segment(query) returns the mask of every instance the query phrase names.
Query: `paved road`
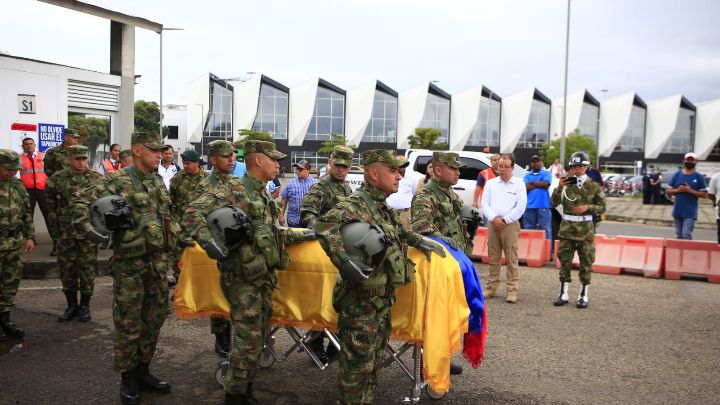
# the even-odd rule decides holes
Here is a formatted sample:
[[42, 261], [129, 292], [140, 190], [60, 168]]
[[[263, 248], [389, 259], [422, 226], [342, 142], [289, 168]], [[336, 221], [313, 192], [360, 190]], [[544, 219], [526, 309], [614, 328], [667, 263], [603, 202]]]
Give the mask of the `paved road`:
[[[674, 228], [657, 226], [605, 221], [607, 222], [601, 222], [598, 228], [598, 233], [613, 235], [642, 236], [652, 237], [675, 238], [675, 233]], [[717, 230], [695, 229], [692, 237], [697, 240], [717, 241]]]

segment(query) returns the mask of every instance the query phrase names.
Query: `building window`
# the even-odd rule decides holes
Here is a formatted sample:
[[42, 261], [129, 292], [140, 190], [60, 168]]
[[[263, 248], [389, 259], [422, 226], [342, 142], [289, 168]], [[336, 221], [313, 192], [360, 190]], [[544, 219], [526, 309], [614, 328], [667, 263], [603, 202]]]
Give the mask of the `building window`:
[[260, 90], [257, 114], [252, 127], [253, 130], [267, 132], [271, 133], [274, 139], [287, 139], [288, 107], [288, 94], [285, 92], [267, 84], [263, 83]]
[[396, 143], [397, 117], [397, 98], [386, 93], [376, 90], [373, 103], [373, 108], [371, 118], [362, 138], [362, 142], [371, 142]]
[[167, 135], [166, 139], [178, 139], [178, 126], [166, 126], [167, 130], [166, 135]]
[[718, 142], [714, 147], [711, 152], [712, 155], [720, 155], [720, 142]]
[[441, 132], [440, 138], [436, 142], [447, 142], [449, 129], [450, 107], [450, 101], [444, 98], [432, 94], [428, 94], [423, 118], [420, 124], [420, 128], [430, 128], [439, 129]]
[[480, 103], [477, 120], [472, 130], [466, 145], [486, 147], [494, 147], [499, 146], [500, 116], [501, 105], [498, 101], [482, 97]]
[[214, 138], [221, 139], [232, 140], [232, 104], [233, 94], [232, 90], [217, 82], [211, 81], [210, 100], [209, 112], [205, 129], [205, 135]]
[[585, 135], [593, 141], [597, 146], [598, 133], [599, 107], [588, 103], [583, 103], [580, 119], [579, 126], [580, 133]]
[[318, 86], [314, 111], [305, 138], [307, 140], [319, 140], [324, 141], [331, 140], [331, 133], [344, 134], [344, 112], [345, 96], [337, 92]]
[[549, 138], [548, 138], [550, 123], [550, 105], [546, 103], [533, 99], [528, 124], [520, 138], [517, 147], [534, 148], [538, 148], [547, 143]]
[[630, 152], [642, 152], [644, 148], [645, 120], [646, 112], [644, 108], [637, 106], [633, 106], [630, 117], [627, 129], [626, 129], [615, 148], [615, 151]]
[[684, 108], [680, 108], [676, 124], [676, 128], [663, 148], [661, 153], [685, 153], [693, 150], [693, 141], [695, 112]]

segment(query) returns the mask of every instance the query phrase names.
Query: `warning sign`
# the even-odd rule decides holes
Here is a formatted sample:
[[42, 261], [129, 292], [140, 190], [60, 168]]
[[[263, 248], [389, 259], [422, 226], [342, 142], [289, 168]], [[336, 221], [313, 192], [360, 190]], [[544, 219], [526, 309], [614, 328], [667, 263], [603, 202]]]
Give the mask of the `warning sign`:
[[64, 137], [64, 125], [52, 124], [38, 123], [38, 148], [40, 152], [45, 152], [46, 150], [58, 145], [62, 144]]

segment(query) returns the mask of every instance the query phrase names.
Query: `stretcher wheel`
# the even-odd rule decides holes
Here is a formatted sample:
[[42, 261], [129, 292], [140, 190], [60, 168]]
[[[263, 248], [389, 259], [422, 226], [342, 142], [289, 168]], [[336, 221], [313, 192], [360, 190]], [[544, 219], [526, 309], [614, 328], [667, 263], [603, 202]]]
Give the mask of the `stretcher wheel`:
[[226, 361], [221, 361], [223, 362], [219, 362], [216, 368], [215, 376], [216, 380], [221, 387], [224, 387], [228, 369], [228, 362]]
[[272, 366], [275, 362], [276, 360], [271, 351], [266, 347], [264, 347], [258, 359], [258, 366], [261, 368], [268, 368]]
[[446, 393], [439, 393], [433, 390], [429, 384], [425, 386], [426, 395], [427, 393], [428, 397], [434, 400], [439, 400], [443, 398], [447, 395], [447, 391]]

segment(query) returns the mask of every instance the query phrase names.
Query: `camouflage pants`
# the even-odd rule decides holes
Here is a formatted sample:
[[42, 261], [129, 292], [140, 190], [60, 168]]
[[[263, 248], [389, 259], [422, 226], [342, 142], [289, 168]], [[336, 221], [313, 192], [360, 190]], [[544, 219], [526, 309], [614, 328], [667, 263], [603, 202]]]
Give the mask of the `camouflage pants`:
[[224, 294], [231, 306], [230, 310], [232, 327], [235, 338], [231, 353], [230, 364], [224, 388], [225, 392], [232, 394], [246, 393], [248, 387], [248, 383], [252, 383], [256, 374], [258, 359], [262, 351], [272, 310], [271, 304], [272, 296], [272, 289], [269, 284], [259, 287], [249, 283], [237, 275], [231, 270], [226, 270], [222, 272], [221, 283]]
[[580, 270], [579, 277], [582, 284], [590, 285], [591, 279], [591, 267], [595, 260], [595, 249], [593, 240], [580, 240], [560, 239], [557, 255], [561, 265], [559, 276], [561, 282], [571, 282], [571, 274], [572, 262], [575, 252], [577, 251], [580, 263]]
[[[388, 298], [373, 297], [375, 298], [360, 298], [350, 304], [340, 311], [338, 319], [338, 335], [341, 345], [339, 364], [338, 389], [339, 389], [338, 404], [369, 404], [373, 403], [378, 380], [377, 374], [383, 364], [385, 351], [391, 331], [391, 308], [394, 302], [394, 297]], [[378, 301], [383, 309], [379, 310], [373, 300]]]
[[0, 312], [4, 312], [11, 311], [15, 308], [14, 303], [14, 298], [17, 292], [21, 279], [23, 267], [23, 263], [21, 255], [21, 248], [11, 250], [4, 250], [0, 251]]
[[82, 239], [62, 239], [57, 241], [57, 260], [64, 293], [80, 291], [81, 295], [92, 296], [94, 288], [94, 280], [96, 275], [97, 265], [97, 257], [98, 247], [97, 243]]
[[229, 321], [228, 321], [222, 317], [217, 317], [213, 316], [212, 318], [211, 316], [211, 333], [215, 334], [219, 334], [226, 333], [227, 329], [229, 326]]
[[168, 259], [158, 254], [157, 256], [145, 256], [134, 259], [125, 259], [113, 258], [111, 269], [114, 277], [113, 298], [113, 317], [115, 329], [114, 340], [115, 355], [114, 366], [115, 371], [124, 372], [134, 369], [139, 362], [150, 363], [154, 354], [159, 334], [167, 313], [168, 298], [168, 290], [166, 274], [169, 266]]

